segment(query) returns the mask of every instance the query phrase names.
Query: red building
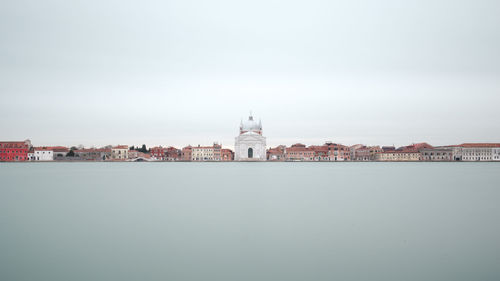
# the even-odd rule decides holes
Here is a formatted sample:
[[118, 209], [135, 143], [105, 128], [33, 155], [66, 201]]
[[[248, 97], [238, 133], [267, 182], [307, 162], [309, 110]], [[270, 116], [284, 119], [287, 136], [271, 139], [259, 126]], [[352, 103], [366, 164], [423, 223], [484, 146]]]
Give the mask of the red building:
[[234, 159], [234, 154], [232, 150], [228, 149], [221, 149], [221, 156], [220, 161], [233, 161]]
[[181, 155], [180, 150], [174, 147], [165, 147], [158, 146], [160, 147], [155, 147], [151, 148], [151, 157], [152, 157], [158, 160], [169, 161], [174, 161], [179, 160]]
[[28, 161], [28, 153], [31, 147], [31, 143], [28, 139], [24, 141], [12, 141], [0, 142], [0, 161], [6, 162], [23, 161]]

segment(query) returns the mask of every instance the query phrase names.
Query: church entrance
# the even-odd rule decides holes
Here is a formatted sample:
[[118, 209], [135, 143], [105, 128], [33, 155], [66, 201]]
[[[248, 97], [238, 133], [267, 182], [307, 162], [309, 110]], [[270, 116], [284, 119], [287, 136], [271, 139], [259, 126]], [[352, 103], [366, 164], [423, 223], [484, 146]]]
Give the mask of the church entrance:
[[248, 158], [253, 158], [253, 150], [254, 149], [250, 148], [248, 150]]

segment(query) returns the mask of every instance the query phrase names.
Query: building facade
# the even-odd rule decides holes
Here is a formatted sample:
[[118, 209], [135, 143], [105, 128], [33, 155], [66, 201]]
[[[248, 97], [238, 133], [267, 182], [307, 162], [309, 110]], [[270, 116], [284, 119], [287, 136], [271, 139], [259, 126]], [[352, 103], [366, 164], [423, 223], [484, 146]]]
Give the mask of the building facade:
[[500, 154], [499, 156], [500, 148], [500, 143], [466, 143], [459, 145], [461, 148], [462, 157], [461, 160], [464, 161], [500, 161]]
[[53, 155], [53, 159], [56, 160], [64, 160], [68, 152], [70, 151], [69, 148], [62, 146], [54, 146], [56, 147], [52, 147]]
[[54, 160], [54, 156], [52, 148], [48, 147], [34, 147], [34, 152], [31, 160], [34, 161], [52, 161]]
[[276, 146], [278, 147], [268, 149], [266, 153], [267, 155], [266, 154], [267, 161], [285, 161], [286, 159], [286, 153], [285, 155], [286, 146], [282, 145]]
[[234, 159], [234, 154], [232, 150], [228, 149], [221, 149], [221, 154], [220, 161], [233, 161]]
[[376, 154], [375, 159], [375, 161], [419, 161], [420, 159], [420, 153], [415, 151], [383, 151], [385, 152], [380, 152]]
[[328, 142], [324, 144], [327, 146], [329, 153], [328, 158], [329, 156], [329, 161], [349, 161], [351, 153], [350, 152], [350, 148], [347, 146], [340, 144]]
[[354, 161], [371, 161], [375, 160], [376, 154], [384, 151], [378, 146], [366, 146], [362, 145], [362, 146], [355, 147], [351, 147], [351, 160]]
[[111, 160], [112, 148], [89, 148], [87, 149], [79, 149], [74, 151], [75, 155], [75, 157], [82, 160], [91, 161], [102, 161]]
[[314, 153], [314, 161], [330, 161], [329, 152], [328, 146], [324, 145], [320, 146], [309, 146], [309, 147]]
[[4, 162], [27, 161], [28, 159], [28, 155], [29, 151], [32, 146], [30, 140], [26, 140], [24, 141], [6, 141], [0, 142], [0, 161]]
[[215, 144], [211, 146], [202, 146], [192, 147], [191, 156], [191, 161], [221, 161], [221, 145], [217, 144]]
[[307, 147], [303, 144], [297, 143], [288, 148], [286, 148], [285, 153], [286, 157], [286, 161], [314, 161], [315, 155], [315, 153], [313, 149]]
[[425, 148], [420, 150], [421, 158], [422, 161], [453, 161], [454, 157], [453, 156], [453, 152], [451, 149], [445, 148]]
[[192, 159], [192, 146], [189, 145], [189, 146], [182, 148], [181, 153], [181, 160], [184, 161], [191, 161]]
[[128, 159], [129, 158], [128, 154], [129, 150], [129, 147], [126, 145], [119, 145], [111, 148], [111, 158], [112, 160], [116, 160], [123, 161]]
[[240, 130], [239, 135], [235, 139], [235, 152], [234, 161], [266, 161], [266, 138], [262, 134], [262, 125], [260, 121], [258, 123], [254, 120], [252, 115], [245, 121], [240, 123]]
[[154, 160], [169, 161], [176, 161], [181, 159], [181, 152], [180, 150], [176, 148], [171, 146], [169, 147], [164, 147], [158, 146], [160, 147], [155, 147], [151, 148], [151, 156]]

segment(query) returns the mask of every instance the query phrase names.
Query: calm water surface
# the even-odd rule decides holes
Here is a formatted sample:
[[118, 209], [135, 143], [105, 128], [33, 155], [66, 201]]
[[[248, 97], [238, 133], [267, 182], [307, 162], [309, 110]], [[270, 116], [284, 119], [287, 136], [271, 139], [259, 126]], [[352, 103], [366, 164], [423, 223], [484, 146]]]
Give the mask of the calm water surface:
[[0, 169], [0, 280], [191, 280], [273, 280], [500, 280], [500, 163], [16, 163], [10, 164], [2, 163]]

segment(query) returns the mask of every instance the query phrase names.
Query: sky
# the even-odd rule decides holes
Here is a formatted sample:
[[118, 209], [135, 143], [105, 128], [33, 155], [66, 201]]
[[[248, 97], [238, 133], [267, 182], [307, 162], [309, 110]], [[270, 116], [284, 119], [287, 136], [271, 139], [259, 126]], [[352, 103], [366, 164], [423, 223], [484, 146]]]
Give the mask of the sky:
[[0, 11], [0, 140], [31, 140], [34, 145], [70, 145], [100, 146], [110, 144], [178, 146], [219, 143], [226, 147], [233, 147], [240, 121], [252, 111], [255, 119], [261, 119], [268, 146], [297, 143], [320, 144], [329, 141], [350, 145], [359, 143], [397, 146], [424, 141], [434, 145], [455, 144], [466, 142], [500, 142], [500, 2], [479, 0], [339, 1], [259, 1], [126, 1], [91, 0], [81, 1], [17, 1], [2, 1]]

